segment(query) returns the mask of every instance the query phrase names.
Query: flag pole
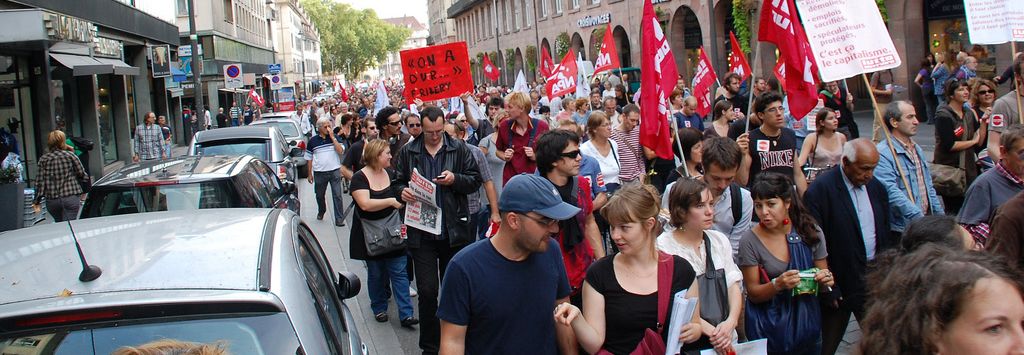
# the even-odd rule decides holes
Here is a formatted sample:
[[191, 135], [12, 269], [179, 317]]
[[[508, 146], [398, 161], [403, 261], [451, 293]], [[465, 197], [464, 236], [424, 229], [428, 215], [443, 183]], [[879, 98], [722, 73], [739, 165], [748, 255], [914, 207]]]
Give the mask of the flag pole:
[[[883, 125], [882, 131], [884, 132], [887, 144], [898, 172], [903, 183], [906, 188], [906, 193], [910, 201], [916, 205], [916, 202], [912, 194], [910, 186], [905, 173], [897, 157], [890, 132], [888, 127], [884, 121], [875, 96], [871, 90], [868, 90], [872, 103], [874, 119], [879, 125]], [[862, 73], [861, 75], [867, 87], [871, 87], [869, 78], [867, 77], [866, 73]]]
[[[1020, 123], [1024, 125], [1024, 111], [1022, 111], [1022, 102], [1020, 94], [1018, 91], [1016, 96], [1015, 94], [1018, 113], [1018, 118]], [[1015, 41], [1011, 40], [1011, 53], [1012, 57], [1011, 63], [1016, 62], [1017, 50]], [[1024, 82], [1024, 78], [1019, 77], [1015, 76], [1013, 85], [1015, 91], [1019, 89], [1016, 81], [1020, 80], [1020, 81]]]
[[[756, 82], [756, 74], [760, 65], [754, 67], [752, 71], [750, 81], [748, 84], [748, 108], [747, 113], [745, 119], [746, 119], [744, 133], [749, 132], [750, 130], [750, 118], [753, 114], [752, 110], [753, 102], [753, 83]], [[761, 41], [759, 40], [755, 46], [755, 51], [751, 57], [759, 53], [761, 46]]]
[[673, 136], [680, 154], [681, 161], [684, 168], [684, 172], [688, 178], [690, 175], [684, 153], [682, 148], [681, 141], [678, 134], [679, 130], [677, 119], [670, 113], [670, 123], [673, 128], [672, 136]]

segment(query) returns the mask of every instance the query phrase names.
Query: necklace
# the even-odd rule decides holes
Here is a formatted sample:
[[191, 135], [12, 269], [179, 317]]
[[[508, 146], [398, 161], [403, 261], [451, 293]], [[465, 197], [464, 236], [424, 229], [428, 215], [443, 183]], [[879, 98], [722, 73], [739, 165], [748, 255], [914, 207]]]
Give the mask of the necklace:
[[781, 136], [782, 134], [781, 129], [778, 135], [772, 136], [770, 136], [762, 130], [761, 131], [769, 141], [771, 141], [773, 147], [777, 146], [778, 142], [778, 140]]

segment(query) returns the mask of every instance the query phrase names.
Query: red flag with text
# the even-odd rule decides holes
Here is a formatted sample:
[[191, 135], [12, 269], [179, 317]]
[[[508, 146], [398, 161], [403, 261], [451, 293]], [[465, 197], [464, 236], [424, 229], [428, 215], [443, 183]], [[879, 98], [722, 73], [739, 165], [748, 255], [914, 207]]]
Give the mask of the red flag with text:
[[778, 47], [781, 58], [785, 64], [787, 99], [793, 117], [803, 117], [817, 105], [817, 66], [805, 32], [797, 17], [796, 9], [793, 0], [764, 0], [760, 19], [759, 40], [772, 43]]
[[482, 65], [483, 70], [485, 75], [489, 80], [493, 81], [497, 81], [500, 76], [500, 70], [490, 61], [489, 56], [485, 53]]
[[701, 47], [698, 64], [693, 78], [692, 86], [693, 88], [693, 93], [698, 103], [696, 111], [700, 116], [706, 116], [711, 112], [712, 108], [711, 87], [717, 81], [717, 77], [709, 59]]
[[540, 72], [541, 76], [545, 78], [550, 77], [553, 73], [554, 68], [554, 64], [549, 52], [546, 47], [542, 47], [542, 55], [541, 59]]
[[675, 59], [667, 39], [657, 19], [651, 0], [644, 0], [643, 15], [641, 25], [641, 36], [642, 50], [640, 102], [641, 113], [640, 142], [644, 147], [654, 150], [658, 157], [665, 159], [672, 159], [673, 155], [672, 146], [672, 137], [670, 133], [669, 114], [670, 107], [667, 93], [675, 87], [678, 76]]
[[575, 52], [571, 48], [560, 64], [553, 68], [553, 73], [546, 78], [545, 87], [549, 101], [554, 97], [571, 93], [575, 91], [577, 84], [578, 69], [575, 60]]
[[255, 89], [250, 89], [248, 96], [258, 107], [262, 107], [266, 104], [265, 103], [262, 97], [257, 93]]
[[781, 57], [777, 59], [777, 63], [774, 68], [773, 72], [776, 78], [779, 82], [781, 87], [784, 92], [786, 91], [786, 74], [784, 62]]
[[732, 55], [730, 61], [730, 66], [729, 71], [737, 74], [741, 77], [740, 82], [744, 81], [752, 75], [752, 70], [733, 32], [730, 30], [730, 38]]
[[594, 74], [621, 67], [618, 54], [616, 48], [612, 28], [611, 30], [610, 23], [605, 30], [604, 38], [602, 43], [595, 63]]

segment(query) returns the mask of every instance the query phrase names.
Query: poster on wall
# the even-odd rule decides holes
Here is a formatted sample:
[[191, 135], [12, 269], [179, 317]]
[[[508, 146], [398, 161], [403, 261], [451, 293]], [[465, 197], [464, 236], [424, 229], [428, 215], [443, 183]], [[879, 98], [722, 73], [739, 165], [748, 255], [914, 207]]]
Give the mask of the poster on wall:
[[295, 103], [294, 88], [290, 87], [282, 87], [278, 93], [278, 104], [277, 111], [295, 111]]
[[151, 69], [152, 75], [155, 78], [167, 77], [171, 75], [170, 64], [171, 66], [170, 57], [170, 50], [169, 45], [165, 45], [161, 46], [150, 46]]

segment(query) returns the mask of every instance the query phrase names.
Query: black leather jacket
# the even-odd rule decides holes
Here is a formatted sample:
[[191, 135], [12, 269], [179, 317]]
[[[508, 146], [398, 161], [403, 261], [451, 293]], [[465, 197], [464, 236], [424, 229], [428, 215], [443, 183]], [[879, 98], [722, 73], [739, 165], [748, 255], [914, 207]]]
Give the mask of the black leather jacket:
[[[437, 185], [438, 192], [443, 192], [441, 204], [443, 227], [447, 232], [447, 238], [451, 246], [460, 246], [472, 243], [475, 239], [468, 206], [468, 194], [478, 191], [483, 181], [477, 164], [470, 149], [474, 149], [460, 140], [456, 140], [444, 134], [442, 147], [445, 151], [445, 157], [442, 170], [446, 170], [455, 174], [455, 182], [450, 186]], [[422, 173], [428, 169], [423, 162], [423, 155], [427, 154], [423, 140], [423, 134], [406, 145], [399, 151], [396, 164], [397, 176], [394, 186], [399, 194], [408, 186], [413, 167]], [[414, 228], [407, 228], [408, 239], [406, 244], [411, 248], [418, 248], [422, 237], [426, 233]]]

